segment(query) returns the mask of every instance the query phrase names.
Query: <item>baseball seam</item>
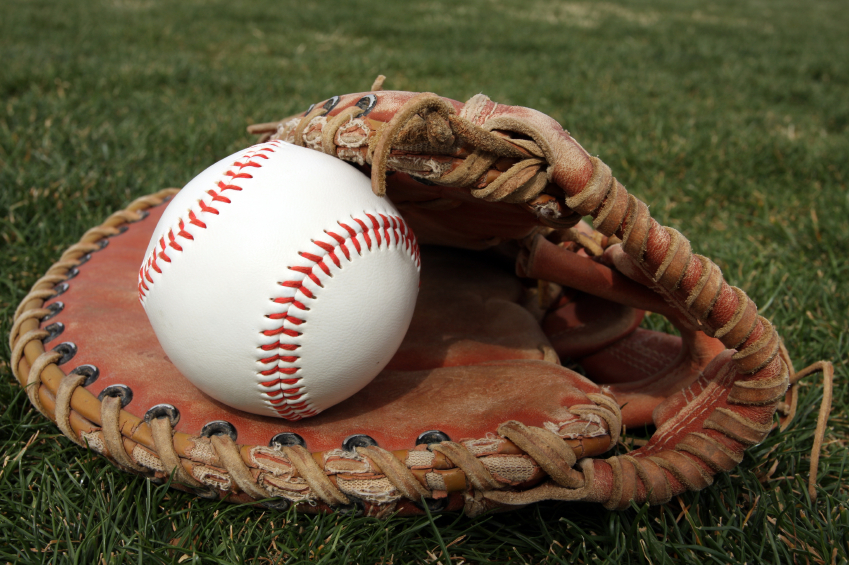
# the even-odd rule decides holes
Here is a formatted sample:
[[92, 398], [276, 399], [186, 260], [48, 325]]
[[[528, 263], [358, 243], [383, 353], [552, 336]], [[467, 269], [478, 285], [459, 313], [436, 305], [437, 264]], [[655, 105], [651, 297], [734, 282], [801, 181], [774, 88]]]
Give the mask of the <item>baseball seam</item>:
[[[286, 310], [265, 315], [271, 320], [282, 319], [280, 327], [259, 332], [266, 337], [280, 336], [277, 342], [260, 346], [261, 355], [256, 361], [266, 366], [274, 362], [276, 366], [259, 371], [261, 393], [267, 395], [266, 404], [280, 416], [290, 420], [296, 420], [318, 413], [311, 401], [303, 396], [308, 394], [297, 364], [300, 357], [294, 353], [301, 346], [293, 341], [303, 333], [288, 326], [298, 326], [306, 321], [292, 310], [306, 311], [305, 299], [315, 300], [317, 292], [304, 286], [308, 279], [321, 289], [324, 280], [331, 276], [327, 261], [332, 261], [337, 268], [342, 268], [339, 252], [349, 261], [353, 258], [351, 248], [358, 256], [365, 250], [386, 248], [391, 244], [402, 245], [420, 269], [420, 250], [412, 231], [402, 217], [375, 212], [371, 213], [363, 211], [363, 217], [351, 217], [351, 222], [338, 222], [342, 235], [334, 231], [324, 230], [327, 241], [311, 240], [316, 247], [312, 253], [300, 251], [299, 255], [312, 263], [307, 266], [287, 267], [295, 275], [277, 284], [292, 290], [293, 297], [270, 298], [272, 302], [286, 305]], [[249, 169], [263, 167], [262, 159], [270, 159], [265, 153], [276, 153], [272, 147], [285, 143], [278, 140], [271, 140], [248, 151], [232, 164], [217, 183], [217, 191], [212, 189], [205, 191], [211, 198], [208, 203], [198, 199], [197, 207], [178, 219], [176, 228], [169, 228], [150, 252], [139, 271], [138, 296], [142, 305], [156, 282], [151, 271], [163, 275], [161, 263], [171, 263], [175, 252], [183, 252], [183, 245], [195, 238], [186, 229], [187, 223], [202, 229], [208, 229], [204, 219], [210, 214], [220, 215], [220, 206], [233, 203], [223, 193], [228, 190], [240, 192], [246, 188], [235, 183], [240, 179], [252, 179]], [[299, 292], [304, 298], [299, 300], [295, 298]], [[276, 374], [282, 375], [277, 378], [270, 378]]]
[[[210, 203], [206, 204], [202, 199], [198, 201], [198, 213], [191, 209], [188, 213], [188, 223], [202, 229], [207, 229], [207, 224], [200, 219], [206, 214], [219, 215], [219, 210], [215, 206], [232, 203], [223, 193], [228, 190], [240, 192], [244, 188], [234, 183], [239, 179], [250, 179], [254, 177], [245, 169], [262, 167], [262, 163], [253, 160], [259, 158], [266, 159], [270, 158], [262, 152], [272, 153], [276, 151], [268, 146], [277, 146], [284, 142], [273, 140], [258, 146], [255, 150], [246, 152], [240, 159], [233, 163], [223, 176], [230, 177], [227, 183], [223, 178], [217, 182], [218, 191], [211, 189], [206, 192], [211, 198]], [[170, 264], [173, 252], [182, 252], [183, 248], [177, 240], [178, 237], [188, 241], [195, 239], [190, 233], [185, 231], [186, 225], [185, 219], [181, 217], [178, 221], [177, 232], [171, 227], [165, 235], [161, 236], [159, 241], [140, 267], [138, 291], [140, 303], [144, 304], [144, 299], [150, 291], [154, 283], [150, 270], [162, 275], [162, 268], [158, 264], [160, 260]]]
[[336, 268], [344, 268], [340, 254], [348, 261], [366, 251], [402, 245], [418, 268], [420, 264], [420, 251], [413, 232], [401, 217], [363, 211], [363, 217], [351, 217], [352, 221], [347, 223], [337, 222], [346, 235], [326, 230], [327, 241], [311, 240], [316, 247], [313, 252], [299, 251], [299, 255], [312, 263], [306, 266], [288, 267], [294, 276], [290, 279], [279, 282], [280, 286], [291, 290], [291, 296], [272, 298], [272, 302], [287, 306], [284, 311], [266, 315], [270, 319], [282, 320], [280, 327], [260, 332], [267, 337], [278, 336], [278, 341], [260, 347], [266, 354], [273, 353], [259, 360], [263, 364], [276, 366], [257, 372], [261, 376], [270, 378], [259, 383], [268, 398], [268, 403], [278, 415], [290, 420], [296, 420], [318, 413], [311, 401], [305, 397], [309, 392], [299, 373], [301, 369], [297, 364], [300, 358], [296, 353], [300, 345], [294, 341], [303, 334], [296, 328], [306, 321], [298, 311], [308, 311], [306, 302], [318, 299], [318, 291], [307, 288], [306, 284], [309, 280], [320, 289], [331, 275], [327, 261], [332, 261]]

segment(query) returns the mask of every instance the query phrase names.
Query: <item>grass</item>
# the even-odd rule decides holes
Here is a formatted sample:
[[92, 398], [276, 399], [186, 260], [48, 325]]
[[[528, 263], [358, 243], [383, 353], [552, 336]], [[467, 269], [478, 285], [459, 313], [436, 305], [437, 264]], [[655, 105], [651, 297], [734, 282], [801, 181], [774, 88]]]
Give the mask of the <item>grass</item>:
[[702, 492], [685, 495], [660, 508], [639, 507], [612, 513], [593, 505], [549, 503], [473, 520], [454, 515], [380, 521], [334, 515], [317, 517], [257, 510], [201, 500], [125, 474], [75, 446], [32, 409], [10, 374], [6, 344], [0, 359], [0, 444], [4, 453], [0, 481], [0, 561], [20, 563], [273, 563], [539, 562], [660, 563], [833, 563], [849, 559], [847, 472], [849, 317], [849, 190], [849, 19], [843, 2], [744, 1], [570, 2], [531, 0], [522, 4], [481, 0], [462, 2], [218, 2], [137, 0], [0, 2], [0, 333], [7, 336], [15, 306], [42, 272], [84, 231], [133, 199], [166, 186], [181, 186], [212, 162], [252, 142], [244, 126], [289, 115], [334, 94], [366, 90], [377, 73], [388, 75], [388, 88], [434, 92], [462, 100], [482, 91], [498, 102], [534, 107], [555, 117], [592, 153], [600, 156], [631, 191], [651, 204], [654, 218], [687, 234], [697, 250], [718, 262], [731, 283], [744, 288], [779, 329], [798, 368], [822, 358], [835, 361], [838, 383], [814, 503], [806, 495], [806, 464], [821, 388], [813, 381], [802, 388], [799, 416], [790, 430], [750, 450], [741, 466]]

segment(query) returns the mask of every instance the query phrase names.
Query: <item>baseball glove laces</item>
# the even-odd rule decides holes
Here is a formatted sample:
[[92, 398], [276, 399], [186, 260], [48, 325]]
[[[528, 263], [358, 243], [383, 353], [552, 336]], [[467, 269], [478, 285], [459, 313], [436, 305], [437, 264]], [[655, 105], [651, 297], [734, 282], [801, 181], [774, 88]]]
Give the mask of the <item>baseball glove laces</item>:
[[[324, 413], [292, 423], [241, 413], [208, 399], [185, 383], [161, 351], [136, 304], [137, 261], [173, 188], [139, 199], [85, 234], [36, 283], [17, 309], [10, 337], [13, 371], [33, 404], [77, 444], [99, 452], [122, 469], [207, 497], [312, 511], [346, 510], [377, 516], [463, 509], [470, 515], [547, 500], [598, 502], [613, 510], [644, 503], [661, 504], [682, 493], [702, 489], [741, 462], [746, 449], [762, 441], [776, 427], [785, 431], [796, 413], [799, 380], [822, 372], [824, 386], [810, 461], [809, 492], [814, 499], [817, 467], [832, 396], [833, 366], [824, 360], [796, 372], [778, 333], [744, 291], [728, 284], [716, 263], [694, 252], [686, 236], [653, 220], [647, 205], [626, 190], [602, 161], [586, 152], [554, 119], [532, 109], [498, 104], [480, 94], [463, 103], [428, 93], [384, 91], [380, 76], [369, 92], [333, 96], [290, 118], [249, 127], [262, 141], [279, 140], [319, 151], [350, 163], [369, 176], [374, 193], [391, 199], [422, 244], [422, 286], [409, 332], [388, 367], [365, 389]], [[676, 332], [659, 332], [640, 327], [647, 311], [665, 316]], [[624, 440], [623, 430], [655, 428], [648, 441]], [[65, 343], [46, 346], [61, 333]]]

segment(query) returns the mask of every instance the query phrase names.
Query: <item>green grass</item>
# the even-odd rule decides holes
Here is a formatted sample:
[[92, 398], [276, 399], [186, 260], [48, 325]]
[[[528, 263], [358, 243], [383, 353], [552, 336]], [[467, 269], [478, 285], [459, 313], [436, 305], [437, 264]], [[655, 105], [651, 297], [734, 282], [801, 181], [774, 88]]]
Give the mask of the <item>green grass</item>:
[[532, 0], [524, 4], [478, 0], [463, 2], [219, 2], [132, 0], [76, 2], [0, 0], [0, 333], [7, 336], [15, 306], [38, 277], [83, 232], [135, 198], [166, 186], [181, 186], [212, 162], [251, 142], [244, 126], [289, 115], [331, 95], [366, 90], [379, 72], [389, 76], [387, 88], [434, 92], [462, 100], [482, 91], [498, 102], [534, 107], [557, 118], [592, 154], [599, 155], [632, 192], [651, 204], [653, 217], [686, 233], [697, 251], [717, 261], [731, 283], [744, 288], [779, 329], [798, 368], [822, 358], [836, 362], [837, 384], [815, 503], [808, 499], [805, 486], [809, 446], [821, 391], [816, 381], [803, 387], [798, 418], [790, 430], [750, 450], [741, 466], [704, 491], [683, 496], [660, 508], [639, 507], [612, 513], [593, 505], [552, 503], [472, 520], [456, 515], [390, 520], [278, 513], [201, 500], [124, 474], [69, 442], [31, 407], [9, 372], [7, 344], [0, 360], [0, 443], [4, 452], [0, 480], [0, 562], [394, 563], [417, 562], [618, 563], [845, 562], [849, 556], [847, 472], [849, 317], [849, 41], [846, 2], [745, 1], [571, 2]]

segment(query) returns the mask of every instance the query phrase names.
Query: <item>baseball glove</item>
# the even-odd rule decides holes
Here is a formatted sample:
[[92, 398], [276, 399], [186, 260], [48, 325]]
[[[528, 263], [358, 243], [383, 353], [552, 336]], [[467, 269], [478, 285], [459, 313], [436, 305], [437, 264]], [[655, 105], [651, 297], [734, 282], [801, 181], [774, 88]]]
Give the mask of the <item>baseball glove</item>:
[[[248, 128], [264, 141], [274, 139], [305, 146], [348, 161], [371, 177], [374, 192], [391, 198], [423, 244], [421, 290], [410, 330], [393, 360], [371, 384], [346, 401], [313, 418], [291, 422], [239, 412], [204, 395], [185, 380], [164, 355], [136, 298], [138, 265], [172, 188], [138, 200], [87, 233], [39, 280], [17, 310], [11, 334], [12, 366], [32, 403], [76, 443], [100, 453], [122, 469], [208, 497], [313, 511], [343, 510], [377, 516], [463, 509], [471, 515], [548, 499], [597, 502], [612, 510], [636, 503], [660, 504], [683, 492], [707, 487], [716, 473], [730, 470], [773, 429], [776, 412], [783, 430], [794, 415], [797, 379], [820, 370], [827, 378], [816, 438], [822, 437], [830, 403], [832, 367], [823, 361], [796, 373], [776, 331], [742, 290], [728, 285], [714, 262], [693, 253], [686, 237], [653, 221], [646, 204], [627, 192], [600, 160], [590, 155], [552, 119], [531, 109], [500, 105], [479, 94], [464, 104], [427, 93], [381, 91], [382, 76], [368, 93], [335, 96], [294, 117]], [[681, 336], [639, 328], [646, 310], [666, 316]], [[623, 429], [655, 425], [654, 435], [638, 448], [620, 438]], [[810, 463], [816, 469], [819, 438]]]

